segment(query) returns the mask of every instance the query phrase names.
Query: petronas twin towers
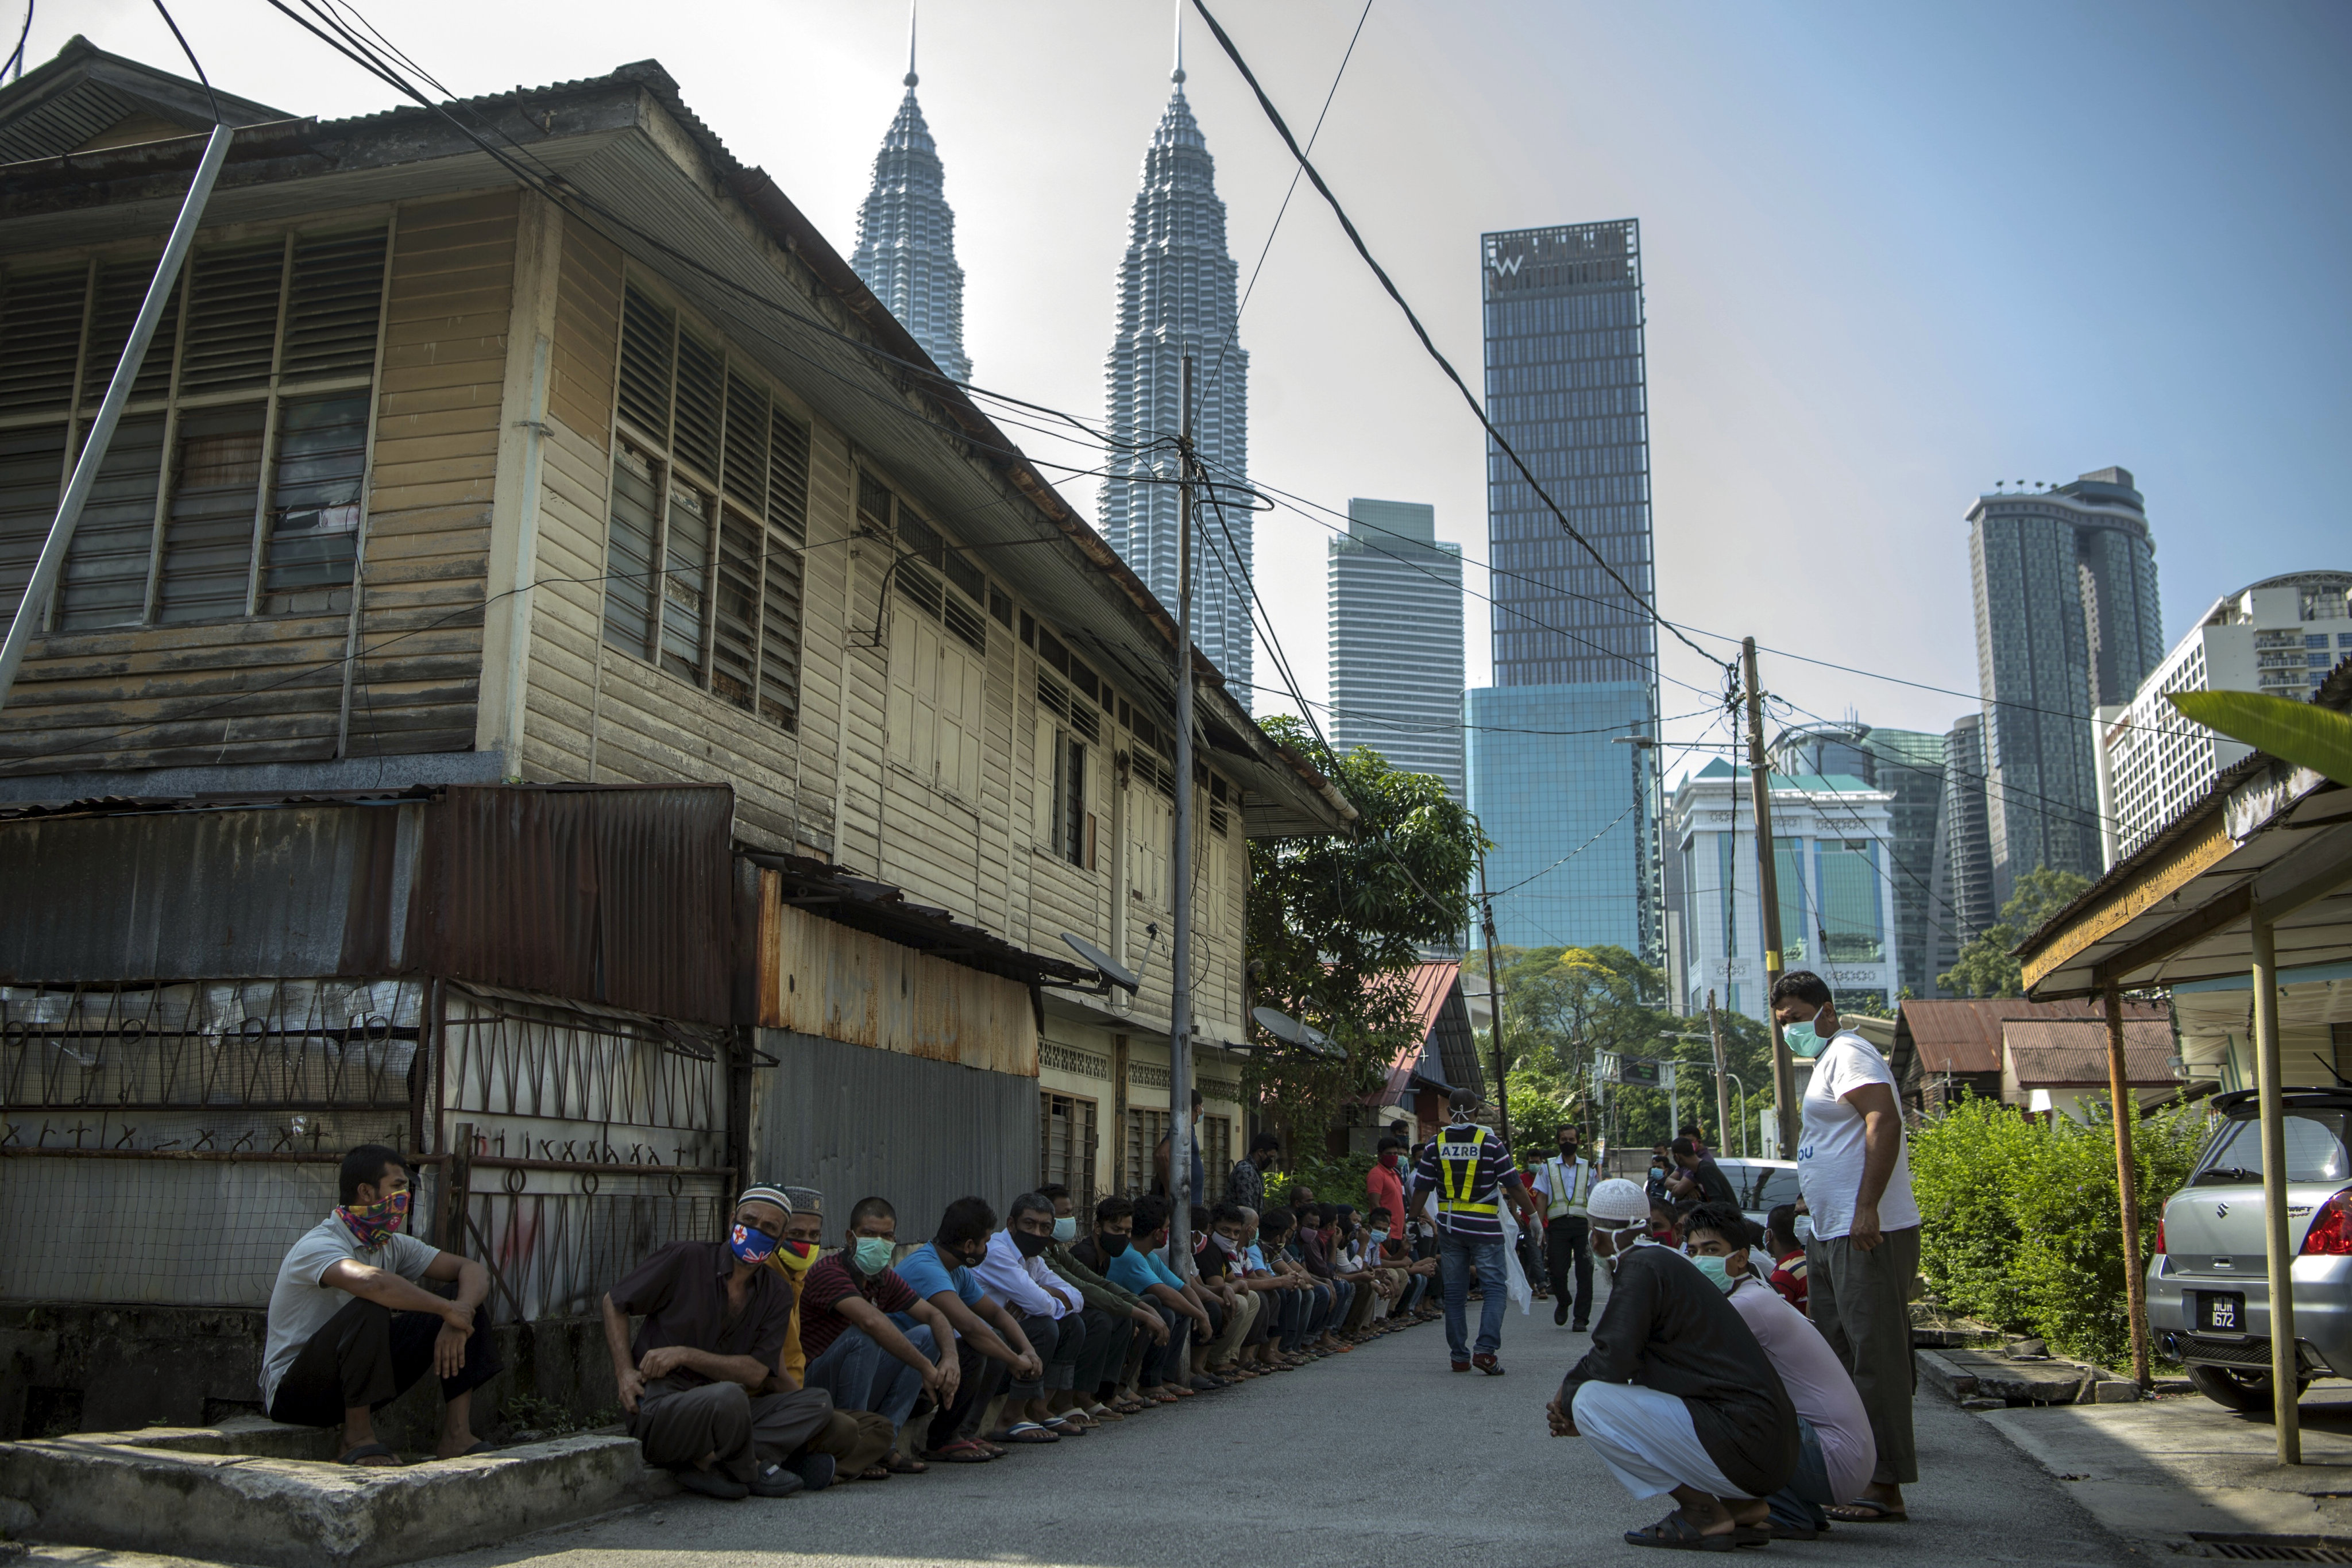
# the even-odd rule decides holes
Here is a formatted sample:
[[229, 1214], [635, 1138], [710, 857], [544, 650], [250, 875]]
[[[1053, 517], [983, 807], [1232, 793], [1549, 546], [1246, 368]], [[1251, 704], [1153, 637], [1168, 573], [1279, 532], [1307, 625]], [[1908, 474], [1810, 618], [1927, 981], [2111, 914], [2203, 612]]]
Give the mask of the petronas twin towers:
[[[1176, 604], [1179, 511], [1173, 437], [1181, 429], [1180, 370], [1187, 354], [1195, 360], [1194, 437], [1212, 486], [1199, 509], [1194, 539], [1194, 639], [1246, 705], [1253, 705], [1252, 514], [1241, 496], [1247, 465], [1247, 353], [1237, 344], [1237, 270], [1227, 251], [1224, 206], [1215, 195], [1213, 163], [1183, 92], [1181, 37], [1172, 91], [1148, 148], [1119, 270], [1115, 336], [1106, 362], [1107, 431], [1113, 443], [1100, 497], [1099, 530], [1163, 604]], [[961, 336], [963, 274], [953, 255], [953, 215], [944, 197], [942, 163], [917, 102], [911, 31], [907, 92], [877, 155], [871, 189], [860, 210], [853, 268], [947, 375], [963, 383], [972, 379]]]

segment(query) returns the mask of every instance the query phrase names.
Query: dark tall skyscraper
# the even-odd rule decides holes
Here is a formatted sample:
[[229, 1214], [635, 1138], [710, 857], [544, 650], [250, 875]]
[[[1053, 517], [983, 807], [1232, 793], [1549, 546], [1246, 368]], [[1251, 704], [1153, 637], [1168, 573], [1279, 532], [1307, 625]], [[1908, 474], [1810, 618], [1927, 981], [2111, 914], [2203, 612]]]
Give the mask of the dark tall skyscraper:
[[1660, 804], [1654, 751], [1613, 742], [1656, 735], [1656, 661], [1639, 230], [1634, 219], [1487, 234], [1483, 237], [1486, 395], [1488, 416], [1579, 532], [1633, 589], [1630, 593], [1597, 563], [1492, 441], [1488, 459], [1494, 686], [1466, 696], [1471, 804], [1497, 847], [1488, 858], [1489, 885], [1512, 889], [1495, 908], [1500, 940], [1517, 945], [1614, 943], [1664, 963], [1656, 838]]
[[2104, 868], [2091, 712], [2097, 705], [2128, 703], [2142, 679], [2164, 657], [2154, 548], [2140, 495], [2128, 470], [2110, 467], [2047, 491], [1982, 494], [1968, 513], [1980, 681], [1986, 724], [1988, 834], [1995, 908], [2006, 902], [2018, 879], [2043, 865], [2096, 879]]
[[1942, 920], [1934, 970], [1938, 976], [1958, 963], [1958, 950], [1997, 920], [1998, 904], [1994, 897], [1989, 833], [1983, 716], [1970, 713], [1958, 719], [1944, 737], [1944, 801], [1938, 822], [1931, 883], [1931, 901]]
[[1368, 745], [1398, 769], [1436, 774], [1457, 801], [1465, 799], [1461, 711], [1465, 668], [1461, 546], [1435, 540], [1433, 508], [1423, 504], [1354, 498], [1349, 500], [1349, 529], [1328, 542], [1328, 619], [1332, 741], [1341, 751]]

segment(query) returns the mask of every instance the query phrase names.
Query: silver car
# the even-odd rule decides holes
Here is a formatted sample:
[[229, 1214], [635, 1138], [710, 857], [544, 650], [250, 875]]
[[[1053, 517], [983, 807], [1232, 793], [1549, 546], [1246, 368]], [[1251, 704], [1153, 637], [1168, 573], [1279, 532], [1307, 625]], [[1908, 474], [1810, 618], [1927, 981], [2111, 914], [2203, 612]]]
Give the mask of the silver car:
[[1716, 1163], [1731, 1184], [1738, 1205], [1750, 1221], [1759, 1226], [1766, 1223], [1770, 1209], [1781, 1204], [1797, 1202], [1800, 1194], [1794, 1161], [1735, 1158], [1718, 1158]]
[[[2190, 1382], [2207, 1396], [2235, 1410], [2272, 1408], [2271, 1335], [2260, 1124], [2256, 1092], [2242, 1089], [2215, 1096], [2210, 1104], [2221, 1120], [2188, 1183], [2164, 1206], [2146, 1280], [2150, 1329], [2159, 1346], [2186, 1363]], [[2347, 1120], [2352, 1120], [2352, 1089], [2290, 1089], [2284, 1091], [2289, 1245], [2296, 1250], [2291, 1272], [2299, 1366], [2297, 1394], [2315, 1377], [2352, 1374], [2352, 1154], [2347, 1154]]]

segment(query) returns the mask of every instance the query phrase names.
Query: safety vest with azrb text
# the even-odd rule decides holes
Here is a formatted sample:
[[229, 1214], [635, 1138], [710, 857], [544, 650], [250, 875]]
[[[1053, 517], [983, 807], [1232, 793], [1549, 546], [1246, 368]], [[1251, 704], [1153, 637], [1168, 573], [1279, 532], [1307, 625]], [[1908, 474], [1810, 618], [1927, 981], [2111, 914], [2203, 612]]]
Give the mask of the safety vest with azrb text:
[[1439, 1207], [1442, 1213], [1489, 1216], [1498, 1215], [1496, 1171], [1505, 1152], [1496, 1134], [1481, 1125], [1455, 1125], [1438, 1135]]

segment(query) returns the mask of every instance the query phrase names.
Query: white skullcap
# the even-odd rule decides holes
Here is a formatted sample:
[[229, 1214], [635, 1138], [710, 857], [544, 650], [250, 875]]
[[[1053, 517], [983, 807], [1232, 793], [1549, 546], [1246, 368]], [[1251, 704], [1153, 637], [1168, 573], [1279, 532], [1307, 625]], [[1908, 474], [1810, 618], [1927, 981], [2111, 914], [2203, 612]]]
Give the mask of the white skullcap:
[[1642, 1185], [1626, 1178], [1611, 1178], [1597, 1183], [1591, 1191], [1587, 1205], [1588, 1214], [1592, 1220], [1615, 1222], [1621, 1225], [1647, 1221], [1651, 1211], [1649, 1195]]

